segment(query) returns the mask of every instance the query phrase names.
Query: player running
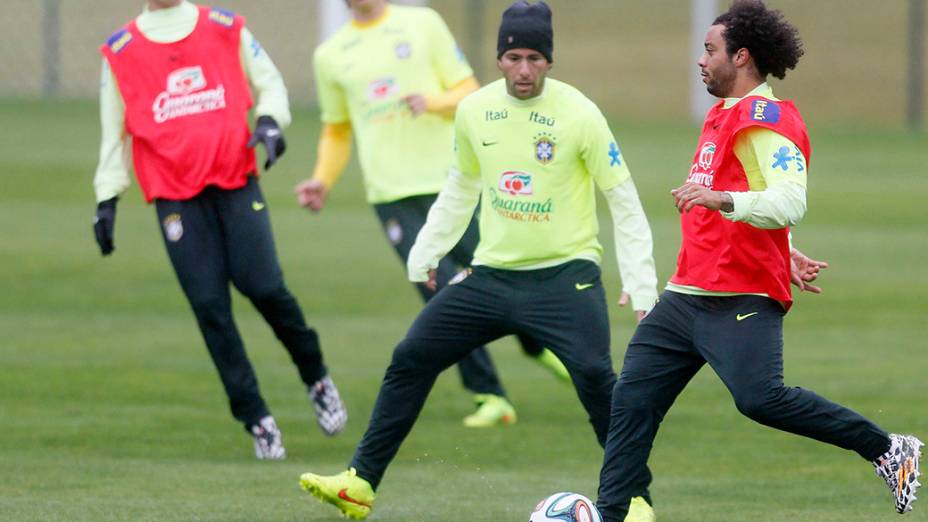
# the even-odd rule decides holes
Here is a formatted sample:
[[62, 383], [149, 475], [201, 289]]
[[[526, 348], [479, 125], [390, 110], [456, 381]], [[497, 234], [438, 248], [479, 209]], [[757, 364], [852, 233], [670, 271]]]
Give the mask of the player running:
[[[286, 456], [279, 428], [259, 392], [257, 381], [232, 316], [229, 282], [249, 298], [289, 352], [307, 389], [323, 431], [331, 436], [343, 430], [348, 415], [324, 364], [316, 332], [307, 326], [298, 303], [286, 287], [276, 255], [267, 206], [258, 184], [254, 145], [263, 143], [267, 152], [267, 170], [286, 150], [281, 129], [291, 121], [285, 85], [272, 61], [244, 24], [244, 19], [231, 12], [199, 6], [183, 0], [148, 0], [146, 11], [111, 36], [101, 49], [104, 56], [101, 92], [102, 146], [94, 182], [98, 204], [94, 229], [103, 256], [112, 253], [117, 198], [131, 184], [125, 158], [129, 141], [135, 174], [146, 200], [155, 204], [167, 251], [229, 398], [232, 414], [253, 435], [258, 459], [281, 459]], [[253, 104], [248, 82], [257, 93], [257, 126], [251, 135], [247, 115]]]
[[602, 191], [611, 209], [621, 278], [639, 318], [652, 307], [657, 295], [650, 229], [627, 165], [603, 115], [596, 105], [571, 86], [546, 77], [552, 62], [553, 38], [550, 9], [545, 3], [516, 2], [504, 12], [498, 36], [498, 66], [504, 77], [462, 100], [455, 119], [456, 163], [409, 255], [409, 279], [435, 287], [438, 263], [464, 233], [480, 199], [480, 238], [472, 268], [429, 301], [393, 354], [366, 432], [346, 472], [331, 477], [305, 473], [300, 482], [303, 488], [357, 520], [369, 516], [383, 474], [413, 425], [438, 374], [486, 342], [511, 334], [520, 334], [550, 348], [567, 367], [600, 445], [606, 441], [610, 395], [615, 378], [611, 360], [607, 305], [599, 267], [602, 249], [599, 244], [594, 185]]
[[[918, 485], [920, 441], [913, 436], [889, 434], [861, 415], [802, 388], [786, 387], [783, 382], [783, 319], [792, 304], [790, 288], [791, 258], [789, 227], [798, 223], [806, 212], [806, 184], [811, 148], [803, 120], [792, 102], [777, 100], [766, 80], [769, 74], [781, 79], [797, 65], [803, 49], [795, 28], [760, 0], [738, 0], [708, 28], [704, 53], [698, 63], [709, 92], [723, 99], [708, 112], [687, 182], [671, 192], [681, 213], [682, 241], [676, 271], [653, 311], [641, 322], [628, 346], [621, 374], [614, 390], [610, 427], [601, 475], [598, 506], [606, 522], [654, 521], [653, 510], [639, 498], [649, 499], [650, 472], [646, 464], [659, 424], [685, 385], [707, 362], [730, 390], [739, 411], [758, 423], [852, 450], [871, 463], [893, 492], [897, 513], [910, 511]], [[794, 250], [791, 254], [799, 269], [798, 285], [813, 278], [818, 266]]]
[[[445, 183], [452, 160], [453, 116], [459, 101], [479, 87], [472, 70], [441, 17], [432, 9], [388, 4], [387, 0], [347, 0], [353, 19], [316, 50], [314, 61], [323, 124], [313, 176], [297, 186], [298, 202], [316, 213], [322, 209], [332, 187], [344, 171], [351, 155], [352, 129], [358, 138], [360, 158], [368, 202], [373, 205], [388, 240], [405, 265], [414, 242], [439, 191]], [[474, 394], [478, 409], [463, 420], [466, 427], [485, 427], [516, 422], [516, 416], [485, 348], [481, 346], [457, 363], [464, 387]], [[477, 222], [473, 219], [464, 234], [437, 266], [438, 289], [444, 287], [462, 267], [470, 266], [478, 240]], [[523, 335], [519, 337], [523, 350], [564, 379], [570, 380], [562, 363], [550, 352]], [[415, 284], [423, 300], [428, 301], [437, 290]]]

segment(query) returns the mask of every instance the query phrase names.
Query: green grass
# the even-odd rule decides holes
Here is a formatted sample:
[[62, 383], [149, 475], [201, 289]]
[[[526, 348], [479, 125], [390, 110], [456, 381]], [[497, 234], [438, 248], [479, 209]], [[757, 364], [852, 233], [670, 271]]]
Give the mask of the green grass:
[[[0, 519], [14, 520], [338, 520], [333, 509], [310, 500], [296, 486], [301, 471], [334, 472], [344, 469], [362, 433], [390, 353], [420, 306], [361, 191], [356, 168], [342, 180], [323, 215], [309, 216], [294, 206], [291, 187], [310, 170], [317, 128], [315, 113], [299, 112], [288, 134], [291, 152], [263, 181], [288, 282], [322, 336], [326, 357], [351, 411], [348, 432], [331, 440], [320, 434], [294, 369], [264, 323], [245, 300], [236, 299], [236, 314], [265, 395], [283, 429], [290, 458], [282, 463], [256, 462], [249, 438], [229, 416], [219, 383], [163, 250], [153, 209], [144, 205], [135, 186], [119, 204], [115, 256], [102, 260], [91, 237], [92, 180], [99, 130], [94, 104], [0, 101], [0, 297]], [[824, 296], [801, 295], [786, 325], [786, 380], [853, 407], [887, 428], [928, 435], [928, 370], [923, 329], [928, 310], [926, 213], [925, 136], [814, 129], [809, 218], [793, 232], [798, 247], [833, 264], [823, 278]], [[491, 350], [521, 418], [507, 430], [469, 431], [459, 424], [472, 407], [452, 372], [442, 377], [382, 485], [373, 521], [521, 521], [542, 496], [567, 488], [595, 497], [601, 453], [572, 390], [554, 381], [505, 339]], [[760, 427], [739, 416], [719, 379], [706, 370], [692, 382], [666, 420], [652, 456], [653, 492], [661, 521], [896, 521], [888, 493], [867, 464], [848, 452]], [[668, 191], [683, 180], [697, 137], [695, 128], [615, 122], [614, 128], [632, 168], [654, 230], [660, 279], [670, 276], [679, 237]], [[613, 353], [618, 367], [633, 324], [627, 312], [613, 309]], [[619, 297], [616, 269], [611, 257], [604, 265], [611, 300]], [[918, 503], [907, 521], [928, 520], [928, 503]]]

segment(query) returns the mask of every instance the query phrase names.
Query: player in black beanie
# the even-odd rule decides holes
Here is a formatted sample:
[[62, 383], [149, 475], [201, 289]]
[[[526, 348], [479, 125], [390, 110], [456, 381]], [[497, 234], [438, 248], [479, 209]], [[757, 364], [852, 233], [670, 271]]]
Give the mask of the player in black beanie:
[[532, 4], [524, 0], [519, 0], [511, 5], [503, 14], [499, 32], [497, 50], [499, 59], [506, 50], [524, 48], [538, 51], [546, 58], [549, 63], [553, 62], [552, 56], [553, 46], [552, 12], [548, 5], [543, 1]]
[[546, 75], [551, 68], [553, 45], [552, 14], [548, 5], [542, 1], [532, 4], [524, 0], [518, 0], [503, 13], [498, 36], [498, 68], [505, 76], [508, 93], [512, 96], [523, 100], [533, 98], [541, 94], [544, 90]]

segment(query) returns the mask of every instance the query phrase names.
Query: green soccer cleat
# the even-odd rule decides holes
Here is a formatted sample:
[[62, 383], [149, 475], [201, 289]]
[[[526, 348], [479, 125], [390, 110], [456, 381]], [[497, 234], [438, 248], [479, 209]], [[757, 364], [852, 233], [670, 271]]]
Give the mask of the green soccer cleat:
[[633, 497], [631, 500], [628, 513], [623, 522], [656, 522], [656, 516], [653, 509], [643, 497]]
[[322, 476], [311, 473], [304, 473], [300, 479], [300, 486], [321, 501], [334, 505], [347, 518], [355, 520], [363, 520], [370, 514], [376, 496], [369, 482], [357, 476], [355, 468], [350, 469], [334, 476]]
[[556, 355], [545, 347], [538, 355], [532, 356], [535, 360], [551, 372], [555, 376], [562, 381], [569, 384], [572, 382], [570, 375], [566, 367]]
[[487, 394], [479, 394], [474, 397], [478, 405], [476, 412], [464, 418], [463, 423], [466, 427], [475, 428], [479, 428], [492, 427], [498, 425], [505, 425], [514, 424], [517, 419], [514, 407], [503, 397]]

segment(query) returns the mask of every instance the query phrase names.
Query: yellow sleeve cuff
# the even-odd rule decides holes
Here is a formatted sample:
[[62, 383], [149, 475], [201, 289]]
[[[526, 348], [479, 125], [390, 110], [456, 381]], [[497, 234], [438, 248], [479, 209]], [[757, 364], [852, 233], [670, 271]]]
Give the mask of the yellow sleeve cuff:
[[471, 76], [455, 85], [451, 88], [436, 95], [426, 97], [426, 111], [433, 113], [437, 113], [450, 116], [454, 114], [457, 106], [467, 95], [479, 89], [480, 86], [475, 77]]
[[352, 140], [352, 128], [350, 122], [334, 124], [324, 124], [318, 144], [317, 159], [312, 178], [322, 181], [328, 189], [332, 187], [343, 173], [350, 159]]

